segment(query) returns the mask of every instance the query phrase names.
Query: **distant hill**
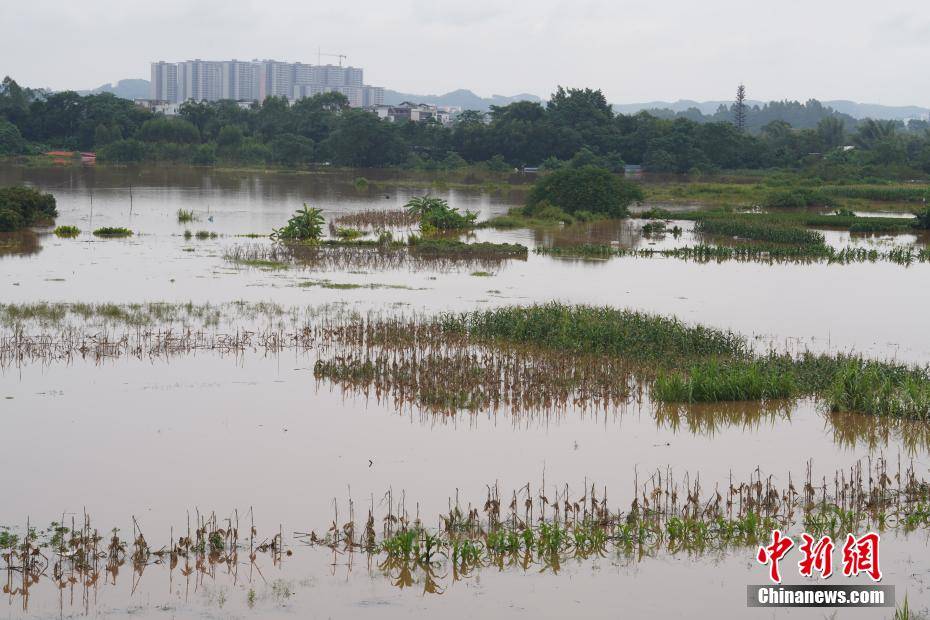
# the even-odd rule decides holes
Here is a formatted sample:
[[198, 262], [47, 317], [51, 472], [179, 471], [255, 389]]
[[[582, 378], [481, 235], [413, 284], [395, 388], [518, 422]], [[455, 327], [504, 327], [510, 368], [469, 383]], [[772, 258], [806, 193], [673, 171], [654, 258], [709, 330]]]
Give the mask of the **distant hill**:
[[[930, 108], [915, 106], [889, 106], [877, 104], [860, 103], [844, 100], [821, 101], [822, 106], [831, 108], [837, 112], [848, 115], [856, 119], [871, 118], [875, 119], [906, 120], [915, 118], [926, 119], [930, 113]], [[729, 107], [733, 101], [710, 101], [678, 100], [673, 102], [663, 101], [658, 101], [624, 104], [612, 104], [615, 112], [626, 114], [634, 114], [643, 110], [670, 110], [674, 112], [684, 112], [692, 108], [697, 108], [703, 115], [713, 115], [721, 105]], [[746, 105], [762, 107], [765, 102], [753, 100], [747, 100]]]
[[916, 118], [926, 120], [930, 112], [930, 108], [915, 106], [888, 106], [876, 104], [860, 103], [844, 100], [823, 101], [824, 106], [829, 106], [839, 112], [844, 113], [859, 119], [866, 118], [901, 120], [907, 120]]
[[[493, 105], [501, 106], [520, 101], [544, 102], [538, 96], [524, 93], [511, 96], [495, 95], [484, 98], [467, 89], [459, 89], [440, 95], [420, 95], [385, 89], [384, 103], [394, 105], [407, 101], [440, 105], [457, 106], [467, 109], [486, 111]], [[833, 100], [819, 102], [825, 107], [831, 108], [837, 112], [858, 119], [868, 118], [897, 120], [926, 119], [930, 116], [930, 108], [917, 106], [892, 106], [856, 102], [847, 100]], [[716, 100], [702, 101], [681, 99], [674, 101], [655, 101], [612, 105], [616, 113], [631, 114], [644, 110], [680, 113], [697, 108], [705, 116], [713, 116], [721, 105], [729, 107], [733, 101]], [[145, 99], [149, 97], [151, 83], [144, 79], [123, 79], [114, 84], [105, 84], [92, 90], [78, 91], [82, 94], [94, 94], [108, 92], [125, 99]], [[746, 100], [750, 107], [763, 107], [766, 102], [755, 100]]]
[[406, 93], [385, 89], [384, 98], [384, 103], [390, 105], [396, 105], [406, 101], [444, 106], [456, 106], [471, 110], [488, 111], [491, 105], [502, 106], [519, 101], [528, 101], [541, 102], [540, 98], [534, 95], [524, 93], [511, 96], [493, 95], [487, 98], [483, 98], [466, 89], [460, 89], [441, 95], [421, 95]]
[[147, 99], [150, 95], [150, 81], [143, 79], [122, 79], [115, 84], [105, 84], [92, 90], [84, 91], [77, 91], [83, 95], [90, 94], [111, 93], [118, 97], [131, 100], [136, 99]]

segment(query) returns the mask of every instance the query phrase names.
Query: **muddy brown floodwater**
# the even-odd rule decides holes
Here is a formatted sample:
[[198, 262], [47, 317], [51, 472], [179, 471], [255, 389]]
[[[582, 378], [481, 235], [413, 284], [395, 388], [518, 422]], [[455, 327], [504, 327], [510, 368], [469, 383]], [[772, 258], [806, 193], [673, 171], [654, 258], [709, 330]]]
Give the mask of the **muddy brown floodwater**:
[[[455, 581], [446, 566], [437, 568], [435, 589], [420, 575], [412, 585], [382, 573], [375, 560], [301, 545], [294, 532], [327, 531], [338, 509], [384, 507], [385, 492], [405, 496], [407, 509], [432, 525], [454, 496], [480, 506], [493, 483], [507, 490], [541, 482], [582, 492], [592, 482], [608, 489], [613, 507], [629, 506], [635, 481], [660, 470], [700, 477], [704, 488], [750, 477], [757, 468], [782, 485], [802, 478], [810, 460], [816, 477], [881, 457], [910, 464], [927, 477], [930, 436], [927, 425], [827, 412], [814, 402], [659, 407], [646, 397], [597, 411], [579, 404], [541, 412], [486, 411], [439, 416], [371, 392], [349, 391], [314, 377], [315, 351], [247, 352], [218, 352], [11, 364], [0, 369], [0, 479], [3, 483], [0, 524], [21, 532], [27, 520], [38, 527], [88, 513], [102, 532], [117, 526], [128, 539], [135, 517], [153, 548], [168, 544], [198, 510], [221, 519], [253, 510], [258, 531], [281, 532], [291, 553], [278, 561], [262, 554], [191, 571], [160, 565], [101, 576], [96, 582], [40, 580], [24, 595], [5, 577], [3, 617], [380, 617], [595, 617], [822, 618], [818, 610], [758, 610], [745, 608], [745, 585], [766, 580], [750, 548], [639, 557], [618, 553], [564, 562], [559, 571], [489, 567]], [[761, 347], [842, 351], [924, 364], [930, 361], [930, 330], [926, 329], [930, 265], [698, 263], [663, 259], [574, 260], [532, 254], [536, 245], [573, 242], [612, 243], [625, 247], [675, 247], [681, 241], [643, 236], [640, 221], [590, 225], [571, 231], [477, 231], [475, 239], [523, 243], [532, 249], [526, 260], [504, 261], [479, 278], [471, 267], [330, 269], [264, 269], [230, 264], [223, 254], [236, 244], [271, 242], [235, 236], [269, 231], [305, 202], [322, 208], [327, 218], [360, 210], [396, 208], [425, 189], [378, 181], [377, 173], [270, 174], [179, 169], [0, 169], [0, 186], [24, 181], [56, 195], [60, 224], [80, 227], [77, 239], [58, 239], [48, 231], [0, 241], [0, 303], [272, 302], [286, 308], [329, 307], [344, 311], [419, 314], [556, 300], [648, 310], [743, 333]], [[882, 536], [884, 580], [919, 610], [930, 605], [927, 533], [894, 531]], [[496, 216], [522, 200], [522, 193], [431, 189], [454, 206]], [[138, 233], [127, 240], [98, 240], [88, 233], [99, 226], [127, 226]], [[891, 617], [887, 609], [842, 613], [843, 618]], [[216, 239], [184, 239], [184, 230], [217, 232]], [[197, 222], [178, 224], [177, 210], [194, 210]], [[857, 244], [889, 244], [889, 237], [855, 238]], [[851, 240], [836, 232], [827, 242], [846, 245]], [[308, 286], [323, 281], [366, 288]], [[354, 186], [357, 175], [372, 181], [363, 191]], [[906, 235], [894, 243], [921, 242]]]

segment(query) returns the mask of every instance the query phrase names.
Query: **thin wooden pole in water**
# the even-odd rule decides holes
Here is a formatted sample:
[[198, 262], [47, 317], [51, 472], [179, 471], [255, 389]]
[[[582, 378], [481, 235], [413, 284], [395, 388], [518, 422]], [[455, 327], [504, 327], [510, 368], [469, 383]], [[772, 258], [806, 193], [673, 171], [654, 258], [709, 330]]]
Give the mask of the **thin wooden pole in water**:
[[130, 208], [129, 214], [130, 218], [132, 216], [133, 206], [133, 198], [132, 185], [130, 182], [129, 186]]

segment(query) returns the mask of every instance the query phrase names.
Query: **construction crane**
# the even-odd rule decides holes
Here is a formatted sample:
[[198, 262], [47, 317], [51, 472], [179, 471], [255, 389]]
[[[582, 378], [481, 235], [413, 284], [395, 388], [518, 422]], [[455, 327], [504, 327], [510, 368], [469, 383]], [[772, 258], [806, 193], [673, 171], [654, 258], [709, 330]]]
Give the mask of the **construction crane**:
[[321, 57], [325, 56], [328, 57], [335, 57], [339, 59], [339, 66], [342, 67], [343, 60], [348, 58], [346, 55], [340, 54], [323, 53], [318, 49], [318, 65], [322, 64], [321, 61]]

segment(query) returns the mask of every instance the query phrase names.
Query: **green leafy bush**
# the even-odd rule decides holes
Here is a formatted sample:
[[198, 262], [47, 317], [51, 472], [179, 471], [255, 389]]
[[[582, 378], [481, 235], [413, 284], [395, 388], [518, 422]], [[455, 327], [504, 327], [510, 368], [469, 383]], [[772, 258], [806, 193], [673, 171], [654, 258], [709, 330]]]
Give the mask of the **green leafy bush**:
[[25, 227], [50, 223], [57, 216], [56, 199], [50, 194], [40, 192], [32, 188], [17, 186], [0, 188], [0, 231], [13, 231]]
[[324, 220], [321, 208], [311, 208], [304, 204], [303, 209], [296, 211], [285, 226], [274, 230], [271, 235], [271, 239], [283, 241], [319, 241], [322, 236]]
[[527, 207], [534, 211], [543, 201], [553, 205], [570, 214], [584, 211], [616, 217], [626, 217], [629, 205], [644, 199], [644, 194], [638, 185], [613, 174], [606, 169], [589, 166], [584, 166], [579, 168], [567, 167], [541, 177], [535, 183], [527, 198]]
[[77, 237], [80, 233], [80, 229], [75, 226], [66, 225], [64, 226], [59, 226], [54, 230], [54, 234], [60, 238], [72, 238]]
[[477, 213], [467, 211], [460, 213], [457, 208], [450, 207], [444, 199], [428, 196], [414, 198], [407, 202], [405, 207], [410, 214], [420, 218], [420, 229], [423, 234], [428, 234], [434, 231], [461, 230], [474, 227], [477, 219]]

